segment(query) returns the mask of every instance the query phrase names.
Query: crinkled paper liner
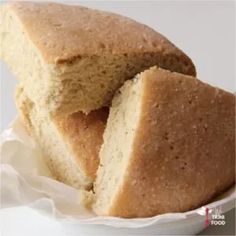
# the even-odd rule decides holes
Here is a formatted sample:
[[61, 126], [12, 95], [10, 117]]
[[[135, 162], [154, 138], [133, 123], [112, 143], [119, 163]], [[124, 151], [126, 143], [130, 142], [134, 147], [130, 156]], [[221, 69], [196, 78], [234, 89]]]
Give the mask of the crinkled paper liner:
[[17, 206], [28, 206], [40, 212], [54, 217], [65, 222], [69, 222], [79, 224], [85, 224], [104, 225], [116, 227], [133, 228], [138, 228], [173, 222], [198, 216], [205, 214], [205, 207], [211, 209], [220, 207], [222, 213], [223, 213], [233, 208], [235, 203], [235, 186], [219, 197], [213, 202], [198, 209], [182, 213], [170, 213], [148, 218], [130, 219], [124, 219], [113, 217], [106, 217], [96, 216], [93, 212], [89, 212], [82, 204], [82, 192], [76, 189], [55, 180], [51, 177], [50, 173], [42, 159], [39, 150], [34, 142], [28, 135], [25, 129], [17, 118], [6, 131], [2, 133], [0, 137], [1, 155], [1, 166], [0, 170], [1, 176], [2, 208]]

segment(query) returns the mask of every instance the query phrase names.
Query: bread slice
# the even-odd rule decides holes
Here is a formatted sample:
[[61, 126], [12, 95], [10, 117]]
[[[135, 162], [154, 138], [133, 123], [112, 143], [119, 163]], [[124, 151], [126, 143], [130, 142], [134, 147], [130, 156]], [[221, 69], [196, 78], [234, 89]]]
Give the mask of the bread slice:
[[124, 217], [146, 217], [169, 212], [182, 212], [193, 209], [208, 202], [213, 197], [231, 186], [235, 180], [235, 98], [233, 94], [211, 86], [189, 76], [171, 72], [154, 67], [140, 74], [132, 81], [127, 81], [113, 100], [104, 135], [104, 142], [100, 151], [100, 163], [95, 184], [95, 191], [97, 198], [93, 208], [97, 214]]
[[187, 56], [164, 37], [148, 27], [125, 17], [110, 13], [90, 9], [83, 7], [44, 2], [17, 2], [6, 4], [2, 4], [1, 9], [0, 29], [1, 55], [24, 85], [27, 96], [35, 103], [47, 108], [49, 113], [54, 115], [69, 114], [79, 111], [89, 112], [108, 104], [112, 98], [116, 90], [122, 85], [124, 81], [131, 78], [136, 74], [153, 65], [158, 65], [164, 68], [186, 74], [195, 75], [195, 68], [192, 62]]
[[98, 154], [103, 140], [102, 136], [105, 126], [108, 113], [108, 109], [106, 108], [91, 112], [88, 116], [80, 112], [79, 112], [63, 117], [48, 117], [46, 113], [40, 108], [37, 106], [25, 95], [24, 88], [18, 86], [16, 97], [16, 103], [24, 124], [26, 125], [30, 133], [36, 140], [41, 148], [44, 157], [53, 174], [58, 180], [77, 188], [90, 189], [95, 178], [97, 169], [99, 162]]

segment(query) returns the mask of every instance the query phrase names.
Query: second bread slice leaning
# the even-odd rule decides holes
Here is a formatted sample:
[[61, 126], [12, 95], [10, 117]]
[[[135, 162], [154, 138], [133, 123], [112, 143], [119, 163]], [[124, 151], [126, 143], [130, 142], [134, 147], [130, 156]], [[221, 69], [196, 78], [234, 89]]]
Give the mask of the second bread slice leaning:
[[235, 177], [235, 152], [234, 148], [235, 136], [235, 118], [234, 114], [235, 102], [234, 95], [206, 84], [192, 77], [159, 69], [154, 67], [140, 74], [136, 80], [126, 82], [114, 99], [112, 105], [104, 135], [104, 142], [100, 151], [100, 164], [95, 185], [95, 191], [97, 199], [94, 205], [95, 212], [99, 215], [107, 215], [123, 217], [146, 217], [169, 212], [181, 212], [193, 209], [208, 202], [211, 198], [224, 190], [234, 183]]
[[63, 117], [51, 117], [41, 108], [35, 105], [26, 95], [23, 87], [18, 87], [16, 97], [16, 104], [23, 122], [27, 127], [32, 137], [36, 140], [40, 147], [44, 158], [53, 175], [60, 181], [77, 188], [90, 189], [95, 178], [99, 160], [98, 154], [102, 143], [102, 137], [108, 114], [108, 109], [104, 108], [94, 111], [87, 115], [86, 115], [81, 112], [74, 113]]

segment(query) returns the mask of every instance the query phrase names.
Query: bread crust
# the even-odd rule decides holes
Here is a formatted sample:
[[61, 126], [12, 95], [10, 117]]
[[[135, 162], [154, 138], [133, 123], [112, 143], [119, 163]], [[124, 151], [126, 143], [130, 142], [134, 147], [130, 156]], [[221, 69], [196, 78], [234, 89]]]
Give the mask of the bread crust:
[[99, 214], [126, 217], [146, 217], [169, 212], [182, 212], [190, 210], [205, 204], [218, 194], [230, 187], [235, 181], [235, 95], [211, 86], [191, 77], [154, 68], [139, 75], [143, 79], [141, 116], [137, 127], [131, 154], [125, 175], [123, 177], [123, 182], [118, 191], [109, 210]]
[[22, 25], [25, 33], [33, 43], [44, 59], [49, 64], [70, 64], [75, 61], [79, 61], [82, 57], [91, 57], [109, 54], [115, 55], [126, 54], [139, 54], [148, 53], [153, 54], [157, 53], [164, 57], [172, 56], [177, 58], [186, 65], [182, 72], [186, 74], [196, 75], [195, 68], [191, 60], [186, 55], [163, 36], [147, 26], [139, 23], [126, 17], [117, 14], [101, 11], [85, 8], [87, 7], [65, 5], [56, 3], [15, 2], [7, 4], [5, 7], [16, 14]]
[[63, 138], [64, 141], [73, 154], [73, 156], [78, 164], [83, 170], [85, 175], [94, 180], [95, 180], [97, 170], [99, 163], [99, 158], [98, 154], [100, 150], [103, 140], [102, 136], [105, 128], [106, 122], [108, 116], [109, 110], [108, 108], [103, 108], [91, 112], [87, 115], [81, 112], [75, 113], [63, 118], [59, 117], [54, 119], [54, 123]]

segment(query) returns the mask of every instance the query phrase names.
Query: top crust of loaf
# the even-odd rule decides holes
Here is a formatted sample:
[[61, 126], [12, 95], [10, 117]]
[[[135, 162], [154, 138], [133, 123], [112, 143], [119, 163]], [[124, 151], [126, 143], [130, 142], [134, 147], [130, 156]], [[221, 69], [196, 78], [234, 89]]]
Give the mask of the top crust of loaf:
[[160, 34], [145, 25], [139, 23], [126, 17], [111, 13], [85, 8], [86, 7], [65, 5], [54, 3], [42, 3], [20, 2], [4, 4], [3, 9], [12, 11], [18, 18], [23, 26], [24, 32], [36, 47], [47, 63], [52, 64], [72, 63], [74, 60], [79, 59], [84, 56], [94, 56], [104, 54], [115, 54], [113, 55], [159, 52], [166, 55], [170, 54], [174, 54], [182, 60], [191, 65], [187, 74], [195, 75], [195, 69], [190, 59], [181, 51]]

